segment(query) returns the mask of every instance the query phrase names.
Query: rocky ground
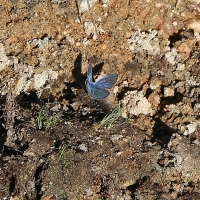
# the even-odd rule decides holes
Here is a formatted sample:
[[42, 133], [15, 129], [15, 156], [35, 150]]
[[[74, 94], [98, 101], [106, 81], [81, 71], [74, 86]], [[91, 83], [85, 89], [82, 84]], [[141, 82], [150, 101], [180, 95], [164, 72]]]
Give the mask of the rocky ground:
[[[0, 24], [0, 157], [1, 164], [0, 171], [0, 199], [8, 200], [29, 199], [48, 200], [52, 199], [87, 200], [128, 200], [135, 199], [139, 200], [166, 199], [200, 199], [200, 83], [200, 0], [169, 0], [165, 1], [149, 0], [144, 1], [140, 0], [31, 0], [5, 0], [0, 2], [1, 19]], [[95, 80], [108, 74], [119, 73], [119, 78], [109, 97], [98, 101], [89, 97], [85, 88], [85, 81], [87, 77], [87, 69], [89, 59], [93, 65], [93, 72]], [[112, 121], [106, 120], [107, 124], [103, 124], [106, 115], [111, 116]]]

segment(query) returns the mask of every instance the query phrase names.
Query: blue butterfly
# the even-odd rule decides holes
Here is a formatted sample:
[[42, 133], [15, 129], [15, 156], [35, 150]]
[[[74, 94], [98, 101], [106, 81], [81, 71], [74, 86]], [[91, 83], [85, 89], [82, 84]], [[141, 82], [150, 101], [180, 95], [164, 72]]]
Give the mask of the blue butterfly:
[[86, 89], [88, 92], [89, 96], [90, 96], [98, 100], [98, 99], [102, 99], [107, 97], [110, 93], [107, 89], [109, 89], [113, 87], [116, 82], [118, 78], [118, 74], [111, 74], [101, 79], [96, 82], [93, 82], [92, 79], [92, 66], [90, 62], [88, 66], [88, 67], [86, 83]]

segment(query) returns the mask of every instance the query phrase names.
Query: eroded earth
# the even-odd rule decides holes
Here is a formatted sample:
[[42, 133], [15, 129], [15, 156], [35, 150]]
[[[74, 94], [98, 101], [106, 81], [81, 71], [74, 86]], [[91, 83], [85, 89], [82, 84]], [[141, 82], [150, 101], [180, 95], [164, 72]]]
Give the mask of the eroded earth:
[[[10, 199], [14, 200], [23, 199], [36, 199], [41, 200], [60, 199], [78, 200], [82, 199], [95, 200], [128, 200], [135, 199], [139, 200], [168, 199], [200, 199], [200, 86], [200, 68], [199, 64], [200, 56], [200, 0], [169, 0], [165, 1], [149, 0], [145, 1], [137, 0], [73, 0], [69, 1], [63, 0], [6, 0], [0, 2], [1, 19], [0, 24], [0, 186], [0, 199]], [[93, 64], [93, 72], [95, 80], [112, 73], [118, 73], [119, 77], [108, 98], [101, 100], [96, 100], [89, 97], [85, 88], [85, 82], [87, 75], [88, 60]], [[114, 121], [110, 124], [102, 124], [105, 116], [111, 116]], [[113, 110], [117, 111], [117, 115], [111, 115]]]

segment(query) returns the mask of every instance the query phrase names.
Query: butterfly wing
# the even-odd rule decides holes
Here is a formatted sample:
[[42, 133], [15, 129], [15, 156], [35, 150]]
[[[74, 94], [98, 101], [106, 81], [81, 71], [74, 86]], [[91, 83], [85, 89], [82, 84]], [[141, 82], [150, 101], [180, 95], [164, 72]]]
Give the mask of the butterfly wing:
[[88, 66], [87, 76], [87, 80], [89, 83], [92, 82], [92, 64], [90, 62]]
[[92, 83], [92, 64], [90, 63], [89, 62], [87, 74], [86, 87], [87, 90], [89, 95], [94, 98], [97, 99], [102, 99], [107, 97], [110, 93], [110, 92], [105, 89], [111, 89], [116, 82], [118, 78], [118, 74], [111, 74], [101, 79], [94, 83], [93, 81]]
[[102, 99], [107, 97], [110, 93], [110, 92], [104, 89], [96, 88], [96, 87], [92, 89], [91, 92], [92, 93], [89, 93], [90, 96], [96, 99]]
[[118, 74], [114, 73], [116, 74], [111, 74], [101, 79], [96, 82], [95, 83], [95, 87], [100, 88], [109, 89], [113, 87], [116, 82], [118, 78]]

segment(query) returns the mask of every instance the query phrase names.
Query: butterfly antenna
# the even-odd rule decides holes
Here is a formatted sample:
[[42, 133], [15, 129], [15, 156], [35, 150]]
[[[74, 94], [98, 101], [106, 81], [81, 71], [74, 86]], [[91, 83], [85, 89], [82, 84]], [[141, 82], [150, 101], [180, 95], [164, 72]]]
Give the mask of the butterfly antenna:
[[92, 13], [90, 5], [89, 0], [87, 0], [88, 9], [90, 14], [91, 20], [95, 30], [96, 36], [98, 36], [96, 24], [94, 22], [93, 14]]

